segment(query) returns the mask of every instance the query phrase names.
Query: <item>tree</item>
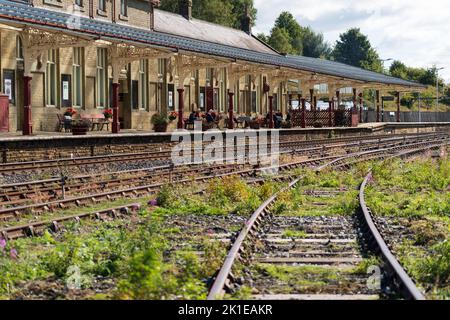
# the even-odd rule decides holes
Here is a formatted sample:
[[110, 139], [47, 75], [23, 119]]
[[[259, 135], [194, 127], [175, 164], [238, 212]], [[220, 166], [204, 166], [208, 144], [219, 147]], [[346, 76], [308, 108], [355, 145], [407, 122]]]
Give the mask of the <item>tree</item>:
[[[192, 14], [195, 18], [230, 27], [237, 28], [239, 29], [241, 25], [241, 20], [245, 12], [245, 6], [247, 5], [251, 8], [250, 13], [254, 24], [256, 20], [257, 10], [253, 6], [253, 0], [193, 0]], [[179, 0], [162, 0], [159, 8], [163, 10], [178, 13], [179, 11]]]
[[309, 57], [319, 58], [323, 58], [328, 59], [330, 56], [332, 51], [329, 45], [324, 40], [323, 34], [314, 32], [310, 27], [306, 27], [308, 28], [304, 28], [303, 35], [303, 55]]
[[279, 30], [277, 29], [285, 30], [289, 38], [289, 41], [292, 48], [289, 52], [285, 52], [287, 53], [301, 55], [303, 51], [303, 29], [295, 19], [291, 13], [285, 11], [281, 13], [275, 22], [274, 30]]
[[271, 34], [268, 40], [268, 44], [274, 48], [276, 50], [282, 53], [291, 53], [294, 51], [290, 42], [290, 38], [288, 32], [284, 29], [276, 27], [272, 29]]
[[[290, 54], [319, 58], [327, 58], [330, 56], [331, 50], [330, 46], [324, 40], [323, 34], [314, 32], [310, 27], [303, 27], [297, 22], [292, 14], [288, 12], [282, 12], [277, 19], [269, 37], [261, 35], [260, 39], [268, 38], [270, 45], [276, 49], [281, 48], [289, 51], [281, 51]], [[287, 40], [290, 45], [285, 44]], [[282, 43], [277, 43], [277, 41], [282, 41]], [[284, 31], [282, 35], [280, 30]]]
[[339, 62], [377, 72], [382, 72], [383, 70], [382, 64], [377, 52], [372, 47], [366, 35], [362, 34], [359, 28], [353, 28], [340, 35], [340, 40], [337, 41], [332, 54], [334, 59]]
[[267, 36], [263, 33], [259, 33], [257, 36], [257, 38], [266, 43], [269, 43], [269, 37]]
[[406, 80], [413, 80], [408, 78], [408, 69], [405, 64], [400, 61], [396, 60], [392, 63], [392, 64], [389, 70], [389, 73], [394, 77], [400, 78]]

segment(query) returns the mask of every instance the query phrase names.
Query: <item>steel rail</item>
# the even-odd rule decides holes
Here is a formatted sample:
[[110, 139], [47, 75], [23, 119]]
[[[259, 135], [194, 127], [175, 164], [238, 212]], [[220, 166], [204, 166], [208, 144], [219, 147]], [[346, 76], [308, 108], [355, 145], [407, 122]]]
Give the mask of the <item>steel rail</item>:
[[[212, 170], [211, 167], [201, 167], [185, 169], [181, 171], [175, 170], [169, 165], [154, 167], [122, 171], [110, 173], [103, 173], [92, 175], [76, 176], [65, 181], [65, 187], [67, 191], [72, 191], [81, 192], [90, 188], [98, 189], [105, 192], [105, 189], [110, 189], [113, 187], [122, 185], [125, 183], [143, 185], [148, 184], [147, 180], [153, 180], [152, 174], [162, 175], [167, 174], [174, 176], [181, 174], [186, 176], [190, 173], [205, 173]], [[39, 181], [31, 181], [26, 183], [22, 183], [0, 186], [0, 195], [5, 201], [1, 203], [3, 208], [10, 208], [31, 201], [33, 196], [38, 194], [42, 202], [43, 197], [48, 201], [57, 197], [58, 192], [62, 192], [61, 179], [58, 178]], [[371, 149], [371, 140], [367, 141], [361, 140], [360, 142], [343, 144], [348, 147], [357, 144], [360, 149]], [[293, 155], [303, 151], [308, 153], [311, 149], [302, 150], [291, 150], [278, 152], [280, 155], [285, 154]], [[378, 139], [378, 147], [386, 144], [394, 139], [390, 138], [386, 140]], [[410, 137], [403, 137], [401, 140], [401, 145], [407, 144], [411, 142]], [[99, 181], [94, 181], [95, 177], [112, 176], [112, 178]], [[229, 167], [224, 165], [222, 166], [215, 166], [215, 170], [224, 171]], [[134, 174], [130, 177], [120, 178], [116, 176], [122, 174]], [[419, 139], [425, 139], [421, 135]], [[424, 140], [430, 140], [429, 136]], [[325, 152], [321, 152], [323, 158]], [[445, 136], [438, 136], [439, 139]], [[313, 156], [314, 152], [308, 155]], [[209, 164], [204, 162], [202, 165]], [[433, 135], [431, 138], [436, 139]]]
[[395, 277], [400, 281], [399, 288], [408, 299], [421, 300], [425, 300], [424, 296], [392, 253], [379, 231], [374, 222], [371, 212], [367, 206], [365, 200], [365, 190], [367, 185], [372, 177], [372, 173], [369, 173], [366, 177], [361, 185], [359, 192], [359, 200], [364, 220], [364, 221], [370, 232], [370, 235], [376, 243], [377, 248], [384, 260], [394, 273]]
[[[141, 193], [148, 195], [155, 194], [165, 183], [157, 183], [155, 184], [145, 185], [141, 186], [81, 196], [57, 201], [38, 203], [30, 205], [20, 206], [15, 206], [4, 209], [0, 209], [0, 218], [5, 220], [13, 217], [17, 217], [26, 212], [32, 212], [34, 213], [49, 210], [56, 208], [64, 208], [68, 205], [74, 205], [81, 206], [87, 202], [97, 202], [101, 199], [111, 200], [113, 197], [126, 196], [128, 195], [136, 197]], [[316, 164], [320, 161], [324, 161], [331, 160], [330, 165], [335, 165], [337, 157], [320, 157], [322, 158], [310, 159], [301, 161], [267, 168], [248, 169], [215, 175], [196, 177], [194, 181], [204, 182], [216, 178], [232, 175], [237, 175], [244, 176], [258, 173], [269, 173], [273, 171], [284, 171], [311, 164]], [[402, 145], [380, 150], [365, 151], [348, 155], [338, 159], [338, 163], [343, 160], [350, 158], [394, 150], [407, 148], [409, 149], [413, 146], [417, 146], [422, 145], [429, 142], [418, 142], [420, 143]], [[184, 184], [192, 182], [192, 179], [182, 179], [173, 182], [179, 184]]]
[[[207, 297], [208, 300], [212, 300], [221, 299], [225, 292], [225, 288], [232, 275], [232, 269], [236, 261], [240, 258], [240, 254], [244, 250], [243, 246], [245, 241], [248, 237], [248, 235], [254, 231], [269, 212], [270, 205], [274, 203], [280, 193], [291, 189], [297, 185], [302, 178], [300, 177], [289, 184], [289, 186], [276, 193], [262, 204], [252, 215], [233, 244], [211, 288]], [[340, 161], [352, 158], [359, 154], [354, 154], [334, 160], [331, 161], [326, 164], [316, 168], [317, 171], [321, 171], [330, 166], [333, 166], [340, 163]], [[438, 144], [436, 145], [430, 145], [412, 150], [411, 152], [418, 152], [418, 150], [422, 150], [422, 152], [444, 144]], [[397, 155], [404, 156], [408, 152], [401, 152]], [[449, 143], [447, 139], [446, 146]], [[371, 154], [366, 152], [363, 154]]]
[[[0, 173], [8, 172], [19, 169], [26, 170], [31, 170], [51, 168], [64, 164], [81, 165], [106, 163], [115, 160], [124, 159], [128, 161], [151, 160], [160, 160], [169, 159], [171, 155], [171, 150], [163, 150], [159, 151], [153, 151], [134, 153], [118, 153], [103, 155], [85, 157], [67, 158], [63, 158], [48, 160], [42, 160], [18, 162], [4, 163], [0, 164]], [[335, 143], [345, 144], [345, 142], [349, 142], [355, 146], [364, 141], [382, 140], [387, 141], [399, 141], [408, 138], [408, 139], [420, 137], [439, 136], [449, 136], [445, 133], [428, 133], [424, 134], [407, 134], [395, 135], [365, 136], [351, 137], [303, 141], [280, 141], [280, 148], [317, 145], [317, 149], [325, 147], [322, 144], [328, 144], [328, 148], [340, 147]], [[238, 146], [238, 149], [244, 148], [248, 149], [253, 146], [248, 146], [242, 147]], [[193, 153], [200, 148], [192, 150]]]
[[[83, 175], [71, 177], [70, 176], [69, 180], [81, 180], [82, 184], [87, 179], [95, 178], [107, 175], [130, 174], [143, 172], [148, 171], [154, 172], [160, 170], [162, 171], [172, 169], [172, 165], [164, 165], [162, 166], [158, 166], [146, 168], [113, 172], [95, 174], [91, 175]], [[34, 185], [54, 183], [59, 183], [61, 179], [60, 177], [50, 178], [51, 179], [32, 181], [27, 182], [12, 184], [0, 185], [0, 190], [3, 190], [5, 194], [5, 189], [15, 189], [20, 187], [25, 186], [29, 189]], [[334, 145], [327, 145], [322, 147], [328, 148], [332, 148], [344, 146], [345, 147], [359, 146], [360, 147], [370, 147], [372, 140], [361, 141], [353, 143]], [[320, 151], [324, 151], [320, 147], [316, 148], [297, 150], [296, 149], [290, 150], [284, 150], [279, 152], [280, 155], [287, 154], [295, 154], [301, 152]], [[387, 143], [397, 139], [391, 139], [378, 139], [378, 143]], [[403, 142], [409, 141], [410, 137], [404, 137], [400, 140]], [[426, 136], [420, 136], [420, 138], [426, 138]], [[431, 136], [437, 138], [443, 136]]]
[[[50, 202], [40, 203], [24, 206], [13, 207], [0, 210], [0, 219], [6, 219], [19, 216], [20, 214], [34, 210], [49, 210], [53, 208], [63, 208], [71, 204], [75, 204], [80, 207], [85, 201], [92, 202], [96, 202], [100, 199], [105, 199], [109, 200], [116, 196], [123, 196], [130, 195], [135, 197], [140, 193], [144, 193], [147, 195], [151, 195], [156, 193], [166, 183], [162, 182], [163, 183], [158, 183], [136, 187], [105, 192], [96, 194], [92, 194], [68, 199]], [[212, 175], [197, 177], [193, 179], [189, 178], [175, 181], [172, 183], [179, 184], [183, 184], [195, 182], [205, 182], [217, 178], [235, 175], [244, 176], [250, 176], [254, 174], [270, 172], [274, 170], [284, 171], [312, 164], [315, 165], [319, 162], [337, 158], [335, 157], [326, 157], [322, 158], [310, 159], [273, 167], [253, 169], [247, 169], [236, 171], [232, 171], [228, 173], [222, 173], [218, 175]]]

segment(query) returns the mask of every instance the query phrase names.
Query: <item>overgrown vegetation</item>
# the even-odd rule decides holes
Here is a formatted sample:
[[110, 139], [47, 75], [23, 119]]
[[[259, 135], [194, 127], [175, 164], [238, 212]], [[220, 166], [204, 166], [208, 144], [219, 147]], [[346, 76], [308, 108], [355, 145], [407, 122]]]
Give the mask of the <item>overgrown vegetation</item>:
[[[46, 232], [40, 237], [0, 242], [0, 298], [4, 299], [17, 298], [35, 298], [33, 289], [28, 288], [34, 284], [41, 286], [40, 292], [55, 292], [50, 298], [117, 299], [205, 299], [207, 292], [207, 284], [213, 273], [219, 269], [227, 252], [226, 244], [215, 240], [201, 228], [198, 233], [191, 227], [170, 223], [182, 215], [191, 220], [194, 224], [217, 216], [240, 215], [248, 215], [260, 205], [261, 201], [278, 190], [282, 185], [270, 182], [257, 187], [248, 186], [244, 181], [236, 177], [228, 177], [224, 179], [211, 181], [203, 193], [194, 194], [188, 186], [180, 187], [169, 185], [163, 187], [155, 199], [140, 202], [141, 208], [145, 208], [148, 202], [149, 208], [124, 219], [105, 222], [84, 220], [80, 223], [72, 222], [64, 225], [64, 232], [57, 234]], [[242, 226], [226, 223], [229, 232], [238, 231]], [[101, 283], [108, 283], [108, 287], [98, 294], [95, 289]], [[182, 238], [183, 248], [175, 247], [179, 245]], [[197, 250], [203, 252], [199, 257]], [[47, 291], [46, 286], [53, 287]]]
[[391, 161], [382, 165], [376, 165], [373, 170], [374, 182], [366, 191], [366, 200], [369, 206], [376, 215], [401, 219], [402, 224], [410, 236], [401, 238], [400, 243], [394, 243], [394, 248], [401, 262], [409, 273], [426, 292], [428, 297], [439, 299], [450, 299], [450, 174], [450, 162], [448, 158], [438, 160], [418, 159], [412, 162]]

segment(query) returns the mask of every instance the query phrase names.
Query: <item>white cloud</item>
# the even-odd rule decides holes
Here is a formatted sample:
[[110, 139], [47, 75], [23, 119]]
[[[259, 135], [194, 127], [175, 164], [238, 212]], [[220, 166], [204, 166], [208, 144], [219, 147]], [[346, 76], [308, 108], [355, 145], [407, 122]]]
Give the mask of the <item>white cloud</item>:
[[310, 25], [317, 31], [323, 32], [326, 40], [333, 45], [338, 38], [339, 34], [352, 27], [359, 27], [366, 34], [383, 59], [391, 58], [400, 60], [408, 65], [418, 67], [430, 67], [434, 64], [446, 68], [439, 73], [450, 83], [450, 0], [430, 0], [426, 1], [410, 0], [320, 0], [293, 0], [289, 1], [273, 0], [255, 0], [255, 5], [258, 10], [258, 18], [255, 32], [269, 33], [275, 20], [282, 11], [290, 11], [302, 25]]

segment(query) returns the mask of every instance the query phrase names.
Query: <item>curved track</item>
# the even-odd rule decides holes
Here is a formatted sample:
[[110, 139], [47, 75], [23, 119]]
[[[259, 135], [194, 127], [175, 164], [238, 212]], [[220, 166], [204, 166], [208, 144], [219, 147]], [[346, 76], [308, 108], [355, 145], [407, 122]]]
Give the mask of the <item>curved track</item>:
[[[265, 201], [253, 214], [235, 241], [209, 292], [208, 299], [213, 300], [222, 298], [226, 292], [232, 291], [236, 282], [243, 283], [241, 278], [238, 282], [233, 275], [233, 270], [238, 261], [243, 263], [244, 269], [248, 268], [248, 258], [255, 254], [255, 242], [262, 237], [273, 242], [283, 242], [277, 236], [274, 238], [268, 235], [261, 234], [265, 222], [273, 218], [271, 211], [280, 194], [297, 186], [302, 178], [298, 178], [291, 182], [288, 186]], [[348, 248], [346, 244], [357, 241], [353, 237], [361, 237], [357, 230], [350, 231], [352, 224], [345, 225], [341, 224], [337, 227], [344, 237], [333, 239], [327, 238], [305, 239], [299, 242], [307, 243], [308, 255], [303, 251], [299, 254], [309, 258], [287, 259], [279, 256], [269, 262], [283, 264], [290, 263], [294, 265], [303, 264], [324, 264], [332, 266], [339, 264], [351, 264], [360, 261], [360, 254], [354, 252], [354, 248]], [[410, 299], [423, 299], [423, 297], [413, 285], [400, 266], [384, 244], [380, 235], [374, 228], [364, 202], [363, 191], [368, 179], [361, 185], [360, 198], [360, 203], [364, 217], [365, 225], [369, 227], [364, 229], [365, 234], [361, 236], [366, 239], [375, 239], [382, 259], [394, 270], [395, 275], [393, 283], [404, 297]], [[331, 167], [337, 168], [350, 166], [355, 163], [370, 159], [385, 159], [393, 157], [406, 157], [444, 146], [448, 146], [448, 141], [438, 143], [418, 146], [407, 150], [395, 148], [380, 150], [376, 152], [366, 152], [336, 159], [317, 168], [318, 171]], [[263, 299], [324, 299], [328, 298], [335, 299], [369, 299], [378, 298], [380, 292], [376, 292], [376, 297], [372, 294], [358, 294], [362, 289], [358, 287], [348, 295], [339, 295], [340, 287], [338, 287], [333, 294], [321, 296], [316, 294], [298, 295], [268, 294], [253, 297]], [[337, 252], [328, 250], [324, 253], [322, 245], [334, 245], [339, 244]], [[323, 254], [332, 255], [340, 254], [338, 258], [324, 258]], [[346, 256], [342, 257], [343, 250], [351, 250], [343, 255], [350, 254], [350, 257]], [[326, 229], [329, 222], [321, 222]], [[317, 255], [320, 257], [310, 259], [311, 255]], [[355, 283], [354, 279], [346, 280], [350, 283]], [[293, 253], [288, 250], [288, 256], [291, 257]], [[274, 286], [270, 283], [265, 285]], [[295, 243], [293, 248], [297, 248]]]

